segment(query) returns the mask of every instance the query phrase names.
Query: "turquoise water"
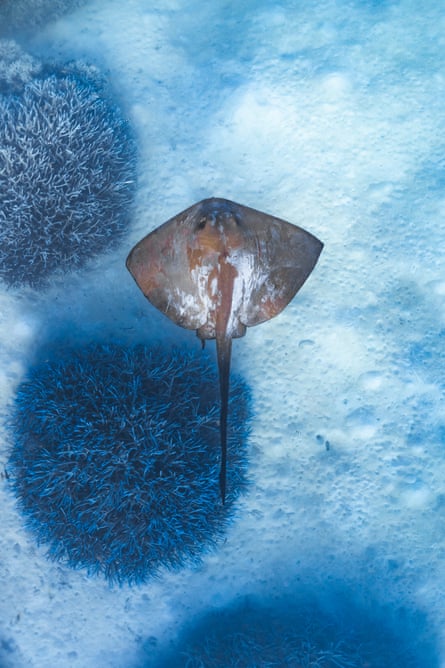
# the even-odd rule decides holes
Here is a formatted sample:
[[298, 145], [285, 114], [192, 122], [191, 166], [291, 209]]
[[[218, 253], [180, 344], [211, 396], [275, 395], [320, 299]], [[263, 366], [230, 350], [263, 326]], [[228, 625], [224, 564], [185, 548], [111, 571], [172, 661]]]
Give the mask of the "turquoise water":
[[[124, 204], [109, 197], [108, 230], [115, 215], [121, 220], [104, 248], [83, 247], [81, 261], [59, 267], [61, 247], [42, 284], [3, 279], [0, 288], [0, 369], [2, 486], [0, 657], [4, 667], [136, 668], [140, 666], [187, 665], [178, 655], [183, 649], [205, 665], [229, 665], [234, 655], [248, 665], [301, 665], [386, 666], [445, 666], [443, 589], [445, 476], [443, 396], [445, 274], [443, 264], [444, 15], [437, 3], [386, 2], [246, 3], [116, 2], [59, 3], [59, 8], [23, 1], [0, 6], [0, 36], [0, 60], [1, 97], [20, 96], [31, 81], [81, 72], [82, 85], [101, 88], [97, 94], [116, 110], [137, 147], [123, 156], [134, 165], [135, 184]], [[18, 389], [34, 367], [104, 340], [122, 346], [160, 342], [201, 353], [195, 335], [172, 324], [145, 301], [124, 266], [128, 251], [146, 234], [193, 203], [210, 196], [229, 198], [302, 226], [324, 242], [325, 248], [310, 279], [282, 314], [234, 341], [232, 369], [251, 392], [250, 432], [246, 443], [248, 487], [234, 503], [223, 537], [197, 561], [172, 571], [160, 567], [157, 577], [135, 585], [111, 586], [105, 578], [48, 558], [17, 505], [8, 474], [12, 439], [8, 422]], [[24, 191], [28, 201], [35, 201], [44, 167], [40, 166]], [[86, 159], [86, 182], [98, 182], [102, 167], [90, 168]], [[301, 654], [303, 642], [312, 647], [313, 664]], [[78, 209], [72, 199], [61, 208], [73, 216]], [[212, 342], [207, 345], [210, 362], [216, 364]], [[242, 649], [233, 638], [234, 630], [242, 633]], [[129, 181], [117, 167], [116, 181]], [[9, 202], [1, 189], [2, 211]], [[69, 164], [67, 152], [57, 170]], [[18, 257], [28, 258], [30, 245]]]

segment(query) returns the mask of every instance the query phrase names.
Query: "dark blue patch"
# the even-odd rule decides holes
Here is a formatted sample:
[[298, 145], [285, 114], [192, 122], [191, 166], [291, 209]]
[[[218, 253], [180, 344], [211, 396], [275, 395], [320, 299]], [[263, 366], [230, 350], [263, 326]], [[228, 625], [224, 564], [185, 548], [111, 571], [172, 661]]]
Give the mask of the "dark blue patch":
[[86, 0], [57, 0], [57, 3], [52, 0], [1, 0], [0, 5], [0, 35], [10, 35], [19, 32], [22, 36], [24, 31], [34, 37], [38, 29], [66, 13], [72, 11], [86, 3]]
[[249, 393], [241, 379], [233, 378], [230, 402], [228, 457], [228, 494], [226, 506], [221, 504], [218, 482], [220, 452], [218, 383], [214, 365], [205, 354], [139, 346], [126, 348], [115, 345], [92, 345], [78, 350], [67, 351], [60, 359], [43, 360], [30, 371], [29, 379], [18, 388], [12, 419], [14, 446], [10, 459], [10, 470], [15, 490], [28, 523], [40, 542], [49, 543], [49, 555], [74, 567], [87, 567], [91, 573], [102, 573], [111, 581], [137, 583], [143, 582], [161, 567], [173, 568], [194, 560], [222, 535], [233, 510], [234, 501], [245, 485], [245, 452], [248, 429]]
[[439, 664], [436, 650], [421, 640], [426, 621], [420, 616], [410, 616], [404, 608], [394, 614], [370, 604], [369, 609], [363, 609], [348, 596], [337, 592], [333, 593], [332, 600], [325, 599], [322, 604], [319, 596], [301, 598], [296, 591], [295, 597], [289, 594], [270, 598], [248, 598], [230, 608], [212, 612], [204, 616], [183, 632], [173, 650], [164, 655], [156, 665], [160, 668], [255, 668], [273, 666], [279, 668], [289, 667], [326, 668], [438, 668]]

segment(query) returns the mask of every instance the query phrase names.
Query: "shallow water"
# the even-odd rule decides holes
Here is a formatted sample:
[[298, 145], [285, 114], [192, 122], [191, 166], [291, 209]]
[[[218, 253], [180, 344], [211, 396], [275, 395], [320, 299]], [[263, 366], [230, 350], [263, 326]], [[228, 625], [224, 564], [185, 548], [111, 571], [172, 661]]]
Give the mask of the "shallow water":
[[[121, 346], [159, 342], [200, 351], [195, 335], [171, 324], [142, 297], [124, 266], [127, 253], [141, 237], [192, 203], [211, 196], [224, 197], [289, 220], [319, 237], [326, 245], [312, 276], [284, 312], [233, 343], [233, 371], [250, 387], [252, 413], [247, 444], [249, 488], [236, 500], [224, 538], [198, 562], [135, 585], [110, 586], [108, 580], [48, 559], [46, 545], [38, 545], [18, 507], [9, 479], [2, 480], [0, 659], [5, 667], [133, 668], [175, 664], [179, 652], [207, 634], [214, 663], [197, 647], [204, 665], [228, 665], [217, 638], [218, 624], [229, 633], [244, 605], [250, 612], [255, 637], [242, 665], [263, 665], [257, 657], [288, 631], [281, 615], [283, 608], [295, 615], [296, 643], [309, 638], [319, 653], [345, 641], [347, 649], [334, 665], [445, 667], [444, 555], [445, 435], [443, 411], [445, 274], [443, 264], [444, 15], [437, 3], [334, 1], [317, 3], [220, 2], [206, 4], [165, 0], [155, 5], [147, 1], [62, 3], [56, 16], [45, 4], [21, 1], [15, 16], [0, 9], [0, 34], [17, 42], [38, 64], [21, 66], [23, 77], [42, 77], [41, 64], [89, 63], [106, 78], [106, 98], [119, 109], [135, 138], [137, 183], [133, 208], [114, 245], [66, 273], [53, 272], [42, 286], [0, 285], [0, 449], [6, 475], [13, 437], [7, 425], [18, 387], [37, 363], [52, 359], [52, 352], [109, 340]], [[276, 665], [299, 665], [303, 660], [293, 645]], [[270, 640], [270, 624], [257, 619], [279, 619]], [[26, 19], [33, 10], [40, 20], [31, 26]], [[362, 656], [353, 655], [359, 644], [366, 646]], [[243, 660], [239, 646], [231, 652]]]

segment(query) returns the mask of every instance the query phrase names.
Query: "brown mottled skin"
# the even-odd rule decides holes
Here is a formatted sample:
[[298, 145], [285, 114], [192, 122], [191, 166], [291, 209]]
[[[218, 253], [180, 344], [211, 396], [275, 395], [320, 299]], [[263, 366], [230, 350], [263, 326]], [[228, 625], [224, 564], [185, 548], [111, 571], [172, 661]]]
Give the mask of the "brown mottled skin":
[[323, 247], [321, 242], [305, 230], [280, 219], [221, 198], [210, 198], [196, 204], [177, 215], [150, 233], [135, 246], [127, 258], [127, 267], [145, 296], [160, 310], [177, 324], [188, 329], [195, 329], [203, 344], [206, 339], [216, 339], [220, 383], [221, 409], [220, 421], [221, 449], [220, 491], [223, 504], [226, 494], [227, 416], [232, 338], [244, 336], [246, 328], [268, 320], [282, 311], [307, 279], [316, 263]]

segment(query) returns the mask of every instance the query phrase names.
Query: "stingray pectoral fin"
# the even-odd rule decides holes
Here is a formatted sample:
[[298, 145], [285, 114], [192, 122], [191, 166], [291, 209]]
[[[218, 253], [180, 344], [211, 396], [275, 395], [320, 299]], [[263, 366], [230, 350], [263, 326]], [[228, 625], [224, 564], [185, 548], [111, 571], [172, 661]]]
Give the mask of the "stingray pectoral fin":
[[195, 330], [203, 326], [205, 322], [205, 310], [196, 284], [193, 280], [191, 275], [184, 237], [188, 232], [188, 228], [173, 219], [155, 230], [140, 241], [132, 250], [127, 259], [126, 265], [140, 289], [150, 302], [174, 322], [182, 327]]
[[253, 326], [261, 323], [279, 314], [293, 298], [311, 273], [320, 255], [323, 245], [316, 237], [299, 227], [264, 214], [265, 220], [260, 218], [257, 225], [257, 234], [258, 252], [256, 258], [255, 274], [251, 283], [249, 298], [245, 306], [242, 321], [246, 326]]

